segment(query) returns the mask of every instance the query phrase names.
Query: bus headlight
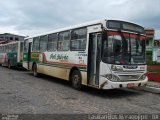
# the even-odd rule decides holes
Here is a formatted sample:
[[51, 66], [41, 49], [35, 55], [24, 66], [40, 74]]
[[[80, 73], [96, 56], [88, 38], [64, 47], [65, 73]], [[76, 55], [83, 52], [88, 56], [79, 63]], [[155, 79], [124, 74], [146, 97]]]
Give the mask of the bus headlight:
[[144, 73], [139, 79], [139, 80], [143, 80], [146, 79], [146, 75]]
[[118, 82], [120, 80], [119, 77], [113, 74], [106, 74], [104, 77], [111, 81], [116, 82]]
[[123, 70], [122, 66], [120, 66], [112, 65], [111, 68], [111, 70], [116, 71]]

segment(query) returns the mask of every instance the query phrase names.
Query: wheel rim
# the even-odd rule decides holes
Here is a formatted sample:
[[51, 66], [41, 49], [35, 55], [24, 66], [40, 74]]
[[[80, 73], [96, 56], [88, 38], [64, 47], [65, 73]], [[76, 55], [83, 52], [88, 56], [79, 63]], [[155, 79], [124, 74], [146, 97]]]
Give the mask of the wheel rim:
[[73, 83], [76, 87], [78, 84], [79, 86], [80, 78], [78, 75], [74, 75], [73, 78]]

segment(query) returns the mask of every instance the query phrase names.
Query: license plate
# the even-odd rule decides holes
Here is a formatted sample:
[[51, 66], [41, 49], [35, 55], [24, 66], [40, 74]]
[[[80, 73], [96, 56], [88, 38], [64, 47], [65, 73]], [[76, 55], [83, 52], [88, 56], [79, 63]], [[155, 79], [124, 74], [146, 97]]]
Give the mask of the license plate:
[[134, 87], [134, 83], [131, 83], [127, 84], [127, 87], [130, 88]]

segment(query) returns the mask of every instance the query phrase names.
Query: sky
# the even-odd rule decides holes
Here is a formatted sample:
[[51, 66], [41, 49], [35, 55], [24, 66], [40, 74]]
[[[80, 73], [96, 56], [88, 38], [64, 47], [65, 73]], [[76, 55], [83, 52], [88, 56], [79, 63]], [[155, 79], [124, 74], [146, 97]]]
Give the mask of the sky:
[[112, 19], [125, 20], [137, 23], [147, 28], [155, 28], [156, 32], [155, 38], [160, 38], [160, 0], [1, 0], [0, 5], [0, 33], [11, 33], [26, 36], [31, 36], [36, 34], [40, 34], [48, 31], [52, 31], [55, 29], [61, 28], [81, 23], [98, 19], [106, 18], [107, 19]]

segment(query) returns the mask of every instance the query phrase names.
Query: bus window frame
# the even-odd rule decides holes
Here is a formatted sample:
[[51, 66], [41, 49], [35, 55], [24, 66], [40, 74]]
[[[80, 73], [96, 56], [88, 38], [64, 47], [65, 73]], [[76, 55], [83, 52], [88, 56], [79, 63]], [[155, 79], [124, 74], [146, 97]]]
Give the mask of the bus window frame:
[[[32, 48], [32, 52], [40, 52], [40, 36], [35, 37], [33, 39], [32, 46], [34, 46]], [[35, 38], [39, 39], [37, 40], [38, 42], [37, 46], [38, 44], [38, 50], [37, 50], [34, 48], [36, 48], [34, 42], [35, 42]], [[33, 50], [33, 48], [35, 49], [35, 50]]]
[[[57, 51], [58, 45], [58, 33], [50, 33], [52, 34], [48, 34], [47, 49], [47, 50], [48, 52], [52, 52]], [[56, 43], [54, 51], [53, 49], [51, 50], [48, 49], [49, 47], [48, 48], [49, 43], [53, 44], [54, 43], [55, 44]], [[56, 41], [53, 42], [53, 37], [52, 35], [56, 35]], [[51, 35], [52, 40], [52, 42], [49, 42], [50, 37]]]
[[[82, 28], [78, 28], [71, 30], [71, 34], [70, 45], [70, 51], [85, 51], [87, 47], [87, 28], [85, 27], [80, 27]], [[72, 39], [72, 33], [75, 29], [76, 32], [76, 30], [80, 30], [81, 29], [85, 29], [86, 31], [85, 37], [86, 35], [86, 37], [82, 39], [84, 40], [85, 38], [85, 48], [83, 49], [71, 49], [71, 41], [82, 40], [80, 39]], [[79, 36], [79, 35], [78, 34], [78, 36]]]
[[[57, 51], [70, 51], [70, 45], [71, 35], [71, 31], [69, 30], [65, 31], [63, 31], [58, 33], [58, 37], [57, 46]], [[64, 36], [63, 35], [63, 40], [60, 40], [59, 38], [60, 34], [66, 33], [67, 31], [69, 34], [69, 40], [64, 40]], [[69, 42], [68, 46], [69, 45], [67, 50], [64, 50], [64, 45], [65, 44], [62, 44], [62, 47], [63, 49], [59, 49], [59, 43], [65, 43], [64, 42], [64, 41], [68, 41]]]
[[[46, 52], [47, 50], [47, 45], [48, 39], [48, 35], [43, 35], [39, 37], [39, 51], [42, 52]], [[44, 43], [46, 45], [45, 48], [45, 50], [42, 49], [44, 46]], [[47, 41], [46, 39], [47, 37]], [[45, 39], [45, 37], [46, 37], [46, 38]], [[45, 40], [46, 40], [46, 41], [45, 42]], [[42, 41], [42, 42], [41, 43], [41, 41]], [[42, 47], [42, 48], [41, 48], [41, 47]]]

